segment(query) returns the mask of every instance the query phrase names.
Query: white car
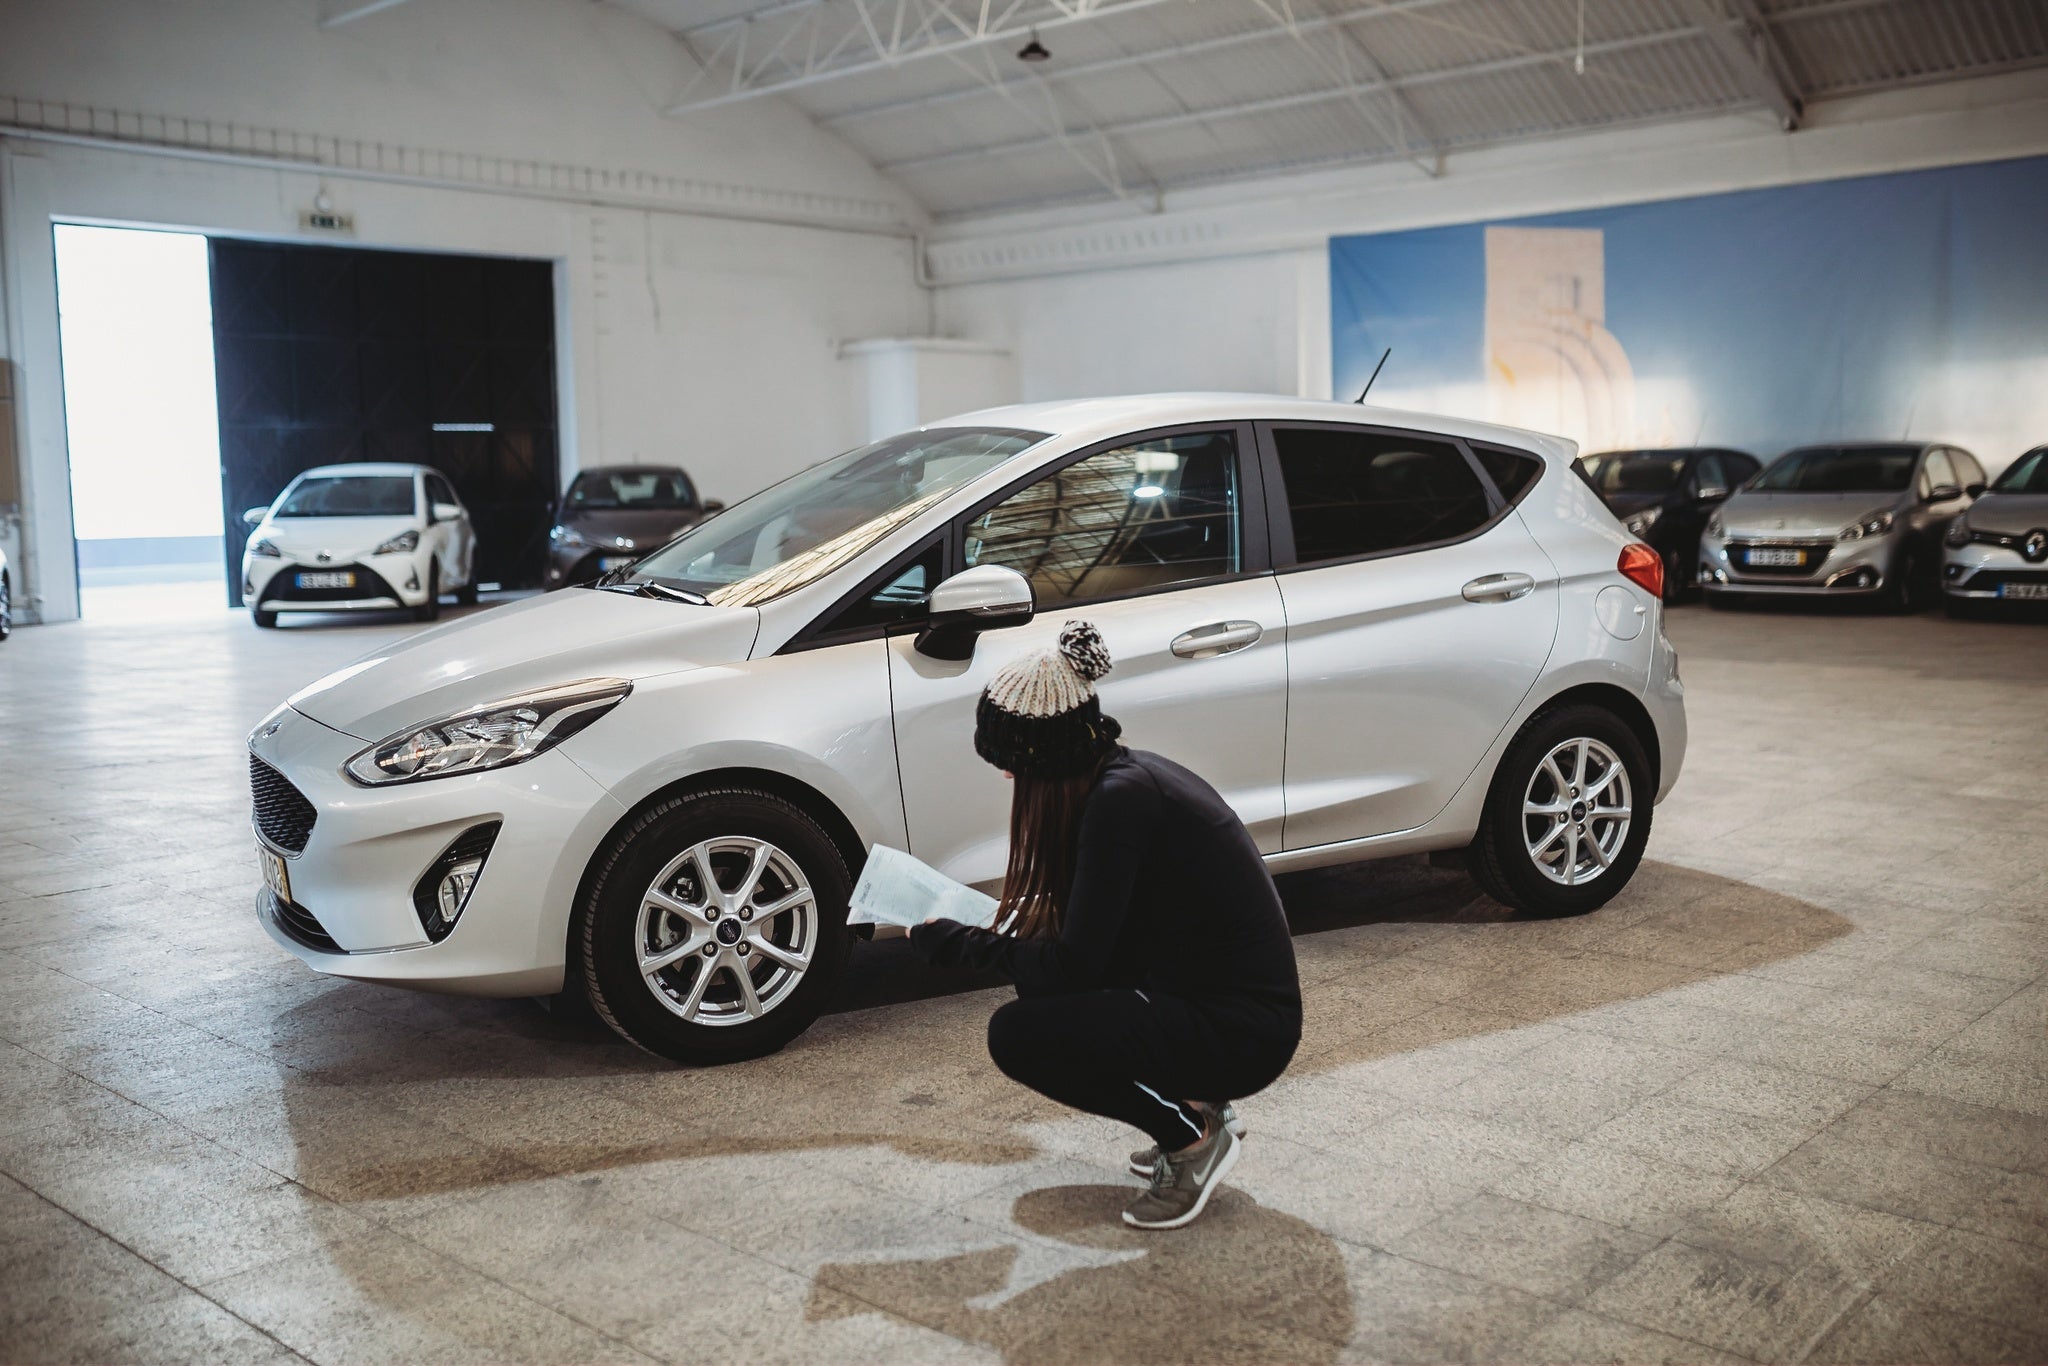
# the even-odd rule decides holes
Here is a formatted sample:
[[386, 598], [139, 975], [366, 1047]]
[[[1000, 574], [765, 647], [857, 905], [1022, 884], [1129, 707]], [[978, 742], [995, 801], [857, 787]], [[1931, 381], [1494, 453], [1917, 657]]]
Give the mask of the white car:
[[266, 927], [317, 971], [393, 984], [508, 997], [581, 990], [623, 1036], [670, 1059], [714, 1062], [778, 1049], [828, 1005], [847, 948], [846, 899], [868, 848], [894, 845], [966, 883], [994, 886], [1004, 870], [1009, 786], [971, 747], [975, 699], [993, 669], [1081, 616], [1098, 623], [1116, 663], [1101, 689], [1129, 744], [1168, 754], [1210, 780], [1238, 810], [1275, 870], [1458, 848], [1487, 892], [1543, 915], [1592, 910], [1620, 891], [1642, 858], [1654, 804], [1675, 782], [1687, 739], [1677, 662], [1661, 628], [1661, 559], [1628, 536], [1571, 467], [1571, 442], [1501, 427], [1345, 405], [1260, 396], [1172, 395], [1017, 406], [972, 414], [853, 450], [770, 487], [598, 585], [499, 608], [362, 659], [291, 697], [249, 738]]
[[465, 606], [476, 603], [474, 572], [475, 533], [467, 510], [444, 475], [428, 467], [408, 464], [360, 463], [315, 467], [296, 476], [269, 508], [249, 508], [243, 520], [253, 528], [243, 553], [243, 596], [258, 627], [275, 627], [278, 612], [408, 608], [422, 622], [437, 618], [442, 594], [453, 593]]

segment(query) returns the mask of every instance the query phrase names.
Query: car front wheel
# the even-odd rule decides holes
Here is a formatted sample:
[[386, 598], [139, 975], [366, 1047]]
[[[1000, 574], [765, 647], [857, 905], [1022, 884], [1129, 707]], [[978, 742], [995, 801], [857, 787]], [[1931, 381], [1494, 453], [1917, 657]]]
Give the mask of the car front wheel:
[[441, 607], [438, 561], [430, 560], [427, 581], [427, 590], [425, 600], [411, 610], [416, 621], [430, 622], [439, 618]]
[[846, 910], [852, 882], [844, 857], [815, 819], [786, 799], [750, 789], [725, 789], [670, 798], [639, 815], [601, 854], [578, 916], [582, 978], [592, 1007], [615, 1031], [643, 1049], [678, 1062], [714, 1065], [778, 1051], [810, 1025], [828, 1004], [846, 953]]
[[1537, 714], [1510, 745], [1495, 776], [1469, 860], [1475, 878], [1490, 896], [1517, 911], [1546, 916], [1580, 914], [1604, 905], [1626, 885], [1639, 865], [1649, 834], [1656, 783], [1642, 745], [1632, 729], [1613, 712], [1599, 705], [1574, 704]]

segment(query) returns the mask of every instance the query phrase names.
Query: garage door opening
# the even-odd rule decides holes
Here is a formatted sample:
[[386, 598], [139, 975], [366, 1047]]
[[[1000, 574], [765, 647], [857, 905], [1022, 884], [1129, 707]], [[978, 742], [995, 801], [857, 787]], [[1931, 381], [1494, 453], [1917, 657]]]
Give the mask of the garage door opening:
[[54, 227], [73, 521], [84, 616], [104, 617], [219, 609], [223, 530], [208, 244], [201, 234], [60, 224]]

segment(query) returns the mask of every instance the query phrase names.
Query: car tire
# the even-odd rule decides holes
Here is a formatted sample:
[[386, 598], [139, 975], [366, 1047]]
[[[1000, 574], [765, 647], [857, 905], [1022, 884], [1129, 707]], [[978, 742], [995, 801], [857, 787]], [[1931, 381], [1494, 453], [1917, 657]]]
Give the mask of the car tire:
[[1710, 609], [1721, 611], [1740, 611], [1747, 605], [1741, 595], [1722, 591], [1724, 592], [1705, 592], [1705, 599]]
[[1901, 551], [1893, 562], [1891, 580], [1884, 591], [1880, 602], [1886, 611], [1896, 614], [1913, 614], [1918, 612], [1924, 604], [1921, 588], [1922, 573], [1917, 552], [1909, 548]]
[[[847, 903], [853, 885], [846, 858], [820, 824], [795, 803], [762, 791], [731, 787], [667, 798], [639, 814], [597, 855], [572, 937], [588, 1002], [611, 1028], [644, 1051], [681, 1063], [710, 1066], [777, 1052], [811, 1025], [832, 998], [848, 950]], [[754, 909], [764, 896], [775, 911], [758, 917]], [[665, 954], [667, 963], [651, 973], [643, 968]]]
[[479, 590], [472, 573], [471, 580], [456, 591], [455, 598], [458, 605], [465, 607], [473, 607], [477, 605], [479, 598]]
[[251, 616], [256, 627], [263, 629], [273, 629], [277, 626], [278, 616], [277, 612], [252, 608]]
[[423, 602], [412, 609], [414, 620], [421, 622], [431, 622], [438, 619], [441, 609], [438, 561], [430, 561], [429, 572], [427, 580], [427, 595]]
[[[1516, 911], [1542, 917], [1582, 914], [1602, 906], [1628, 883], [1640, 863], [1650, 832], [1656, 784], [1644, 747], [1633, 729], [1611, 710], [1583, 702], [1550, 709], [1533, 717], [1510, 743], [1495, 774], [1468, 860], [1474, 878], [1489, 896]], [[1561, 778], [1566, 790], [1552, 792]], [[1611, 814], [1625, 806], [1625, 816]]]

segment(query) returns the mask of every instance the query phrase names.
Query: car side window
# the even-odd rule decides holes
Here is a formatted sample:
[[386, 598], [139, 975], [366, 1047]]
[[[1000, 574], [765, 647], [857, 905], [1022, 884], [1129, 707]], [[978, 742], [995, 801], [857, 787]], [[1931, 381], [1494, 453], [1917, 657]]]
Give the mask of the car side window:
[[1356, 430], [1275, 427], [1273, 433], [1293, 531], [1296, 561], [1308, 564], [1415, 548], [1458, 539], [1484, 527], [1493, 515], [1485, 489], [1456, 444], [1414, 435]]
[[437, 474], [429, 474], [427, 478], [429, 498], [434, 502], [459, 504], [459, 500], [445, 478]]
[[1972, 485], [1985, 484], [1987, 480], [1982, 467], [1971, 454], [1958, 448], [1949, 448], [1948, 452], [1957, 477], [1956, 482], [1966, 489]]
[[935, 540], [909, 563], [843, 606], [813, 634], [820, 637], [837, 637], [891, 627], [922, 618], [942, 569], [943, 543]]
[[1928, 495], [1935, 488], [1945, 485], [1953, 485], [1959, 483], [1945, 449], [1930, 450], [1924, 460], [1920, 489], [1923, 497]]
[[1543, 471], [1544, 463], [1540, 458], [1526, 452], [1506, 448], [1475, 444], [1472, 449], [1504, 500], [1511, 505], [1516, 504], [1534, 484]]
[[1238, 456], [1235, 434], [1222, 431], [1171, 436], [1102, 452], [1056, 470], [970, 519], [964, 531], [965, 564], [1011, 567], [1031, 581], [1040, 612], [1070, 602], [1118, 597], [1239, 572], [1242, 564]]
[[1696, 465], [1693, 483], [1695, 497], [1704, 491], [1717, 489], [1724, 493], [1731, 487], [1729, 475], [1720, 455], [1709, 454], [1702, 457]]

